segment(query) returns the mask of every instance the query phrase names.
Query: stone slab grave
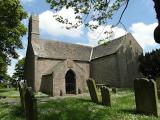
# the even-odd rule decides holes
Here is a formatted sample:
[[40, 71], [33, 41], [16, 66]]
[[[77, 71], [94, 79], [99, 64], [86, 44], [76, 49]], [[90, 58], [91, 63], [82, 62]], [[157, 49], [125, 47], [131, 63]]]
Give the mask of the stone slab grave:
[[99, 99], [96, 86], [95, 81], [92, 79], [88, 79], [87, 82], [88, 89], [91, 97], [92, 101], [96, 103], [99, 103]]
[[103, 105], [110, 107], [111, 107], [111, 100], [109, 88], [105, 87], [107, 86], [102, 86], [101, 89], [102, 102], [102, 106]]
[[25, 108], [26, 120], [37, 120], [37, 99], [35, 97], [31, 87], [27, 87], [29, 88], [26, 88], [25, 97]]
[[135, 97], [136, 107], [136, 112], [139, 113], [147, 115], [153, 115], [158, 117], [158, 101], [157, 90], [156, 83], [155, 81], [144, 78], [140, 78], [142, 79], [135, 79], [134, 82]]

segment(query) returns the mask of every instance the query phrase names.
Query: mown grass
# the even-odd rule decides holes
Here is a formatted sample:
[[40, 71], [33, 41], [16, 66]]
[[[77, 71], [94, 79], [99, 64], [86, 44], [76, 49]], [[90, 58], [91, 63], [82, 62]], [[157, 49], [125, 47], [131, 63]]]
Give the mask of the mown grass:
[[[50, 98], [39, 98], [38, 101], [38, 119], [41, 120], [160, 120], [160, 118], [157, 118], [153, 116], [148, 116], [137, 114], [136, 115], [135, 110], [134, 94], [133, 92], [129, 90], [124, 90], [126, 91], [120, 91], [116, 94], [112, 94], [111, 96], [112, 102], [112, 106], [111, 108], [100, 105], [101, 104], [98, 105], [92, 102], [91, 101], [89, 96], [79, 97], [75, 98], [75, 97], [60, 98], [56, 99]], [[0, 120], [25, 120], [23, 111], [21, 109], [19, 105], [20, 104], [18, 99], [16, 98], [7, 98], [5, 99], [1, 99], [0, 102]]]
[[19, 91], [13, 88], [11, 89], [8, 88], [8, 89], [3, 88], [5, 89], [0, 89], [0, 97], [4, 97], [15, 98], [19, 97]]

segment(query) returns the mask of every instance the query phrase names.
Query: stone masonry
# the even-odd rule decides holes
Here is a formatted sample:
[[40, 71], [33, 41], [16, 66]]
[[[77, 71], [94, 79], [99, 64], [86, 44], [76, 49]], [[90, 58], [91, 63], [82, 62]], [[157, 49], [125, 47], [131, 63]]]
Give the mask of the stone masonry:
[[126, 34], [126, 35], [116, 39], [109, 42], [105, 45], [101, 45], [94, 47], [87, 46], [75, 44], [61, 42], [53, 40], [47, 40], [39, 38], [39, 19], [37, 15], [32, 15], [29, 20], [28, 44], [25, 65], [25, 77], [28, 86], [32, 87], [35, 92], [41, 91], [48, 94], [53, 95], [51, 96], [70, 94], [78, 94], [80, 90], [82, 94], [84, 92], [87, 90], [86, 80], [89, 78], [93, 78], [98, 84], [106, 84], [112, 87], [133, 87], [133, 80], [139, 76], [138, 67], [138, 56], [143, 53], [142, 49], [140, 46], [130, 33]]

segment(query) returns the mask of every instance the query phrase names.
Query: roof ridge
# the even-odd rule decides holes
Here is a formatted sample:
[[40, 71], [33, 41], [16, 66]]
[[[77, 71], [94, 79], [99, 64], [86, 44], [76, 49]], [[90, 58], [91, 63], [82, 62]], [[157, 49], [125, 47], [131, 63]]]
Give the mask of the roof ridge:
[[45, 39], [41, 38], [39, 39], [40, 41], [53, 42], [60, 43], [69, 45], [73, 45], [86, 47], [93, 48], [92, 46], [83, 45], [79, 44], [66, 42], [57, 40]]

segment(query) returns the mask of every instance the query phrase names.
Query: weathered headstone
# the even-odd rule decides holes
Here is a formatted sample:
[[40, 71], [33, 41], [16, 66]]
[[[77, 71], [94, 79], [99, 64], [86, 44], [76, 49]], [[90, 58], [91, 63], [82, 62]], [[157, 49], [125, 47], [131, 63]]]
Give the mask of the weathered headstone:
[[64, 91], [60, 90], [60, 96], [63, 96], [63, 92]]
[[31, 87], [27, 87], [29, 88], [26, 88], [25, 97], [25, 106], [26, 120], [37, 120], [37, 99], [35, 97]]
[[81, 88], [78, 88], [78, 94], [82, 94], [82, 92]]
[[142, 79], [138, 79], [134, 80], [134, 86], [135, 94], [136, 110], [137, 113], [143, 113], [141, 114], [151, 115], [158, 116], [158, 102], [157, 89], [156, 84], [153, 80], [149, 80], [145, 78], [140, 78]]
[[88, 79], [87, 82], [87, 84], [91, 98], [93, 102], [98, 103], [99, 103], [99, 100], [97, 91], [95, 81], [92, 79]]
[[117, 88], [113, 87], [112, 90], [112, 92], [116, 94], [117, 92]]
[[101, 89], [102, 102], [102, 106], [103, 105], [111, 107], [111, 102], [110, 93], [109, 89], [105, 86], [102, 86]]
[[24, 109], [25, 107], [24, 101], [25, 87], [24, 83], [20, 82], [19, 83], [18, 85], [19, 89], [20, 99], [22, 108]]

